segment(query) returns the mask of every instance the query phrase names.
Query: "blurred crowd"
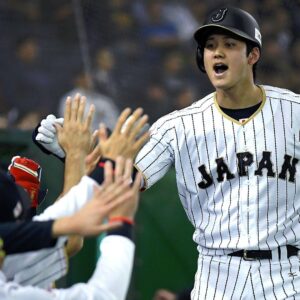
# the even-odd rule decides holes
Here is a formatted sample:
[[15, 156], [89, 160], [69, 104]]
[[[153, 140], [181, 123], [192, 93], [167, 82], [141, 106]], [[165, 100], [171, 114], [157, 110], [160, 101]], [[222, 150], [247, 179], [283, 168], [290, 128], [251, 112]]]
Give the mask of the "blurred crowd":
[[[0, 6], [0, 128], [11, 128], [32, 129], [46, 114], [53, 113], [59, 116], [61, 104], [66, 95], [74, 93], [79, 90], [99, 107], [97, 121], [105, 119], [106, 124], [113, 126], [118, 113], [126, 106], [135, 107], [142, 106], [149, 115], [151, 123], [159, 117], [174, 110], [185, 107], [213, 90], [205, 75], [198, 71], [195, 61], [195, 43], [193, 39], [193, 32], [203, 21], [203, 17], [209, 10], [224, 3], [224, 1], [196, 0], [105, 0], [101, 1], [85, 0], [53, 0], [49, 1], [37, 0], [2, 0]], [[227, 0], [225, 5], [236, 5], [248, 11], [256, 17], [260, 24], [263, 38], [262, 58], [258, 66], [257, 82], [286, 88], [300, 94], [299, 76], [300, 72], [300, 5], [298, 0]]]

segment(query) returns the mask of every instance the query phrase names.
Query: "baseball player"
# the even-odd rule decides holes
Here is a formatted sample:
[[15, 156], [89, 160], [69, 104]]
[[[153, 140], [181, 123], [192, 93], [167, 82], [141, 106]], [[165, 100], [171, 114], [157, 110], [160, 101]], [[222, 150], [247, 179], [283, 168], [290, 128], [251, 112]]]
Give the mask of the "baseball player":
[[[300, 263], [297, 255], [300, 247], [299, 200], [300, 192], [299, 179], [300, 137], [300, 103], [299, 96], [288, 90], [255, 83], [256, 66], [261, 56], [262, 38], [259, 26], [256, 21], [249, 13], [234, 7], [222, 7], [210, 13], [203, 24], [195, 33], [194, 37], [197, 43], [197, 63], [201, 71], [205, 72], [214, 87], [215, 91], [186, 108], [166, 115], [152, 125], [150, 141], [137, 153], [136, 166], [144, 176], [143, 186], [147, 189], [164, 176], [171, 167], [175, 166], [178, 191], [181, 202], [188, 218], [195, 228], [193, 239], [198, 244], [199, 257], [194, 286], [191, 296], [192, 300], [205, 299], [295, 299], [300, 298]], [[102, 154], [111, 158], [107, 153]]]
[[199, 257], [191, 299], [294, 299], [300, 297], [300, 264], [297, 254], [300, 247], [299, 201], [300, 191], [299, 181], [300, 135], [300, 97], [289, 90], [268, 86], [255, 84], [256, 65], [260, 58], [262, 45], [260, 29], [255, 19], [245, 11], [232, 7], [224, 7], [213, 11], [194, 35], [197, 45], [197, 62], [201, 71], [205, 72], [216, 91], [186, 108], [163, 117], [152, 126], [150, 140], [139, 153], [136, 159], [136, 166], [143, 174], [145, 187], [149, 187], [162, 178], [171, 166], [175, 165], [178, 191], [184, 209], [195, 230], [193, 238], [198, 245]]

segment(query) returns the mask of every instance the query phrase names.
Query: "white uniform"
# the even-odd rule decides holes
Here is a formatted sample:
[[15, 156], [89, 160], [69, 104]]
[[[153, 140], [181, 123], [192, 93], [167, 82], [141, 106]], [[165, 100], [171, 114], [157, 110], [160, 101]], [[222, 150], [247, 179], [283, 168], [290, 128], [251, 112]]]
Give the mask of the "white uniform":
[[27, 286], [25, 287], [13, 282], [6, 282], [5, 274], [0, 271], [0, 300], [7, 300], [74, 300], [124, 300], [126, 296], [130, 280], [133, 263], [134, 253], [135, 246], [132, 241], [124, 237], [115, 235], [111, 235], [104, 238], [100, 246], [101, 255], [94, 273], [87, 284], [80, 283], [66, 289], [53, 289], [49, 291], [35, 287]]
[[[217, 290], [218, 280], [224, 284], [230, 278], [228, 285], [234, 284], [232, 272], [240, 268], [241, 259], [236, 257], [229, 258], [226, 254], [242, 249], [274, 250], [283, 245], [294, 245], [300, 248], [300, 227], [299, 220], [300, 200], [299, 170], [300, 146], [300, 96], [287, 90], [266, 86], [261, 86], [264, 96], [261, 106], [254, 115], [242, 123], [231, 118], [222, 112], [215, 99], [215, 93], [210, 94], [187, 108], [168, 114], [157, 121], [151, 128], [151, 138], [136, 157], [136, 166], [144, 175], [146, 187], [149, 187], [165, 175], [171, 166], [175, 166], [178, 191], [181, 202], [189, 219], [196, 229], [193, 238], [198, 245], [199, 259], [193, 295], [193, 299], [222, 299], [212, 294], [210, 289]], [[283, 267], [280, 268], [281, 272], [270, 271], [271, 263], [268, 259], [266, 263], [252, 262], [259, 265], [268, 264], [269, 275], [271, 286], [282, 285], [283, 278], [289, 278], [288, 274], [283, 273]], [[246, 274], [238, 285], [241, 289], [241, 283], [252, 283], [244, 265], [250, 263], [242, 260], [242, 270]], [[299, 259], [292, 264], [288, 263], [286, 271], [291, 272], [297, 262], [297, 276], [299, 276]], [[227, 264], [221, 275], [220, 260], [232, 261], [232, 265]], [[199, 291], [200, 278], [206, 285], [210, 298], [205, 293], [205, 287]], [[300, 282], [295, 288], [286, 290], [284, 295], [295, 290], [300, 293]], [[238, 293], [236, 299], [240, 299], [242, 293]], [[224, 299], [230, 298], [232, 295], [226, 294]], [[284, 262], [284, 254], [280, 262]]]

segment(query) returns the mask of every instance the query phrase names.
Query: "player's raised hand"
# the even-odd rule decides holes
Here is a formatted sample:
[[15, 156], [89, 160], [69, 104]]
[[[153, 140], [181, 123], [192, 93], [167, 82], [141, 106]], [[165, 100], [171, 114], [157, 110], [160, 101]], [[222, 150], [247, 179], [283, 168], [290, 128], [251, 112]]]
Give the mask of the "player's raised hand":
[[68, 97], [66, 100], [64, 116], [64, 126], [55, 125], [57, 130], [59, 143], [66, 153], [75, 152], [81, 154], [85, 156], [90, 152], [93, 141], [93, 138], [91, 129], [91, 125], [95, 109], [94, 105], [91, 105], [88, 112], [86, 118], [84, 115], [86, 104], [86, 98], [77, 93], [74, 98]]
[[99, 143], [92, 153], [89, 156], [89, 161], [97, 162], [101, 156], [115, 160], [118, 156], [122, 155], [123, 157], [128, 158], [134, 159], [138, 152], [141, 148], [146, 142], [149, 138], [149, 133], [148, 131], [149, 127], [148, 120], [148, 116], [144, 114], [142, 108], [136, 109], [131, 115], [131, 110], [128, 108], [123, 111], [119, 117], [115, 127], [111, 135], [108, 138], [106, 128], [104, 124], [100, 124], [98, 136], [99, 138]]
[[[94, 194], [91, 200], [80, 209], [77, 213], [70, 217], [65, 218], [58, 220], [58, 224], [55, 225], [65, 229], [70, 227], [69, 231], [72, 231], [73, 234], [77, 234], [83, 236], [92, 236], [97, 235], [101, 233], [115, 228], [121, 225], [121, 222], [111, 223], [104, 223], [105, 219], [107, 218], [109, 213], [114, 207], [118, 205], [123, 201], [125, 201], [124, 197], [120, 198], [117, 193], [112, 197], [106, 197], [109, 195], [100, 187], [95, 186], [94, 190]], [[122, 191], [121, 187], [118, 191]], [[53, 230], [57, 230], [55, 226]]]
[[63, 125], [64, 119], [62, 118], [57, 118], [52, 114], [51, 114], [41, 121], [40, 125], [37, 129], [37, 133], [35, 137], [34, 138], [35, 142], [39, 144], [45, 149], [51, 153], [61, 158], [65, 158], [65, 153], [61, 146], [59, 145], [57, 135], [55, 124]]
[[[72, 218], [72, 222], [77, 222], [78, 233], [85, 236], [90, 235], [95, 235], [108, 230], [113, 229], [121, 224], [122, 217], [133, 220], [138, 206], [139, 197], [140, 175], [137, 176], [133, 184], [132, 185], [131, 174], [133, 166], [131, 159], [126, 160], [122, 157], [118, 157], [116, 161], [116, 167], [114, 172], [113, 170], [112, 163], [108, 161], [105, 164], [105, 180], [102, 186], [98, 187], [95, 187], [93, 198], [76, 214]], [[108, 223], [103, 224], [104, 219], [108, 217], [113, 221]]]

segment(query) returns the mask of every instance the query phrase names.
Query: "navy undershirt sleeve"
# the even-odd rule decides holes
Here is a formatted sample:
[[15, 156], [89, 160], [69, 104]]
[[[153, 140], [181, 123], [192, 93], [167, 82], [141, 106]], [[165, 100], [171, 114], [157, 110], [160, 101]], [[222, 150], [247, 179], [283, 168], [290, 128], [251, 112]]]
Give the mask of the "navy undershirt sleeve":
[[24, 221], [4, 223], [0, 224], [0, 236], [3, 241], [3, 249], [6, 254], [12, 254], [25, 252], [30, 251], [39, 250], [45, 248], [53, 247], [56, 243], [57, 239], [52, 238], [52, 228], [53, 220], [49, 221], [45, 221], [41, 222], [33, 221]]

